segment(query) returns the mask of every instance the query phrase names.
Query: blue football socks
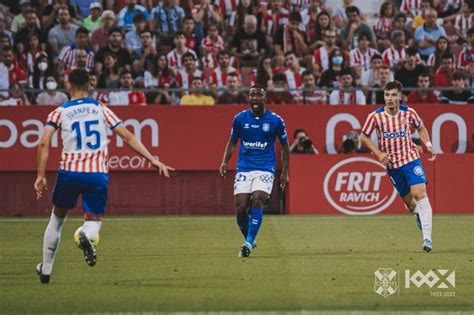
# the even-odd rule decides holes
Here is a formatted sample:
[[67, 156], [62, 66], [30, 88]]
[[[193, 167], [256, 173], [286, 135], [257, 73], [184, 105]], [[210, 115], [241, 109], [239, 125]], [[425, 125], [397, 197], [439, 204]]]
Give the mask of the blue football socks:
[[246, 240], [247, 245], [251, 248], [255, 241], [258, 232], [260, 227], [263, 220], [263, 209], [261, 208], [252, 208], [251, 214], [250, 216], [248, 232]]

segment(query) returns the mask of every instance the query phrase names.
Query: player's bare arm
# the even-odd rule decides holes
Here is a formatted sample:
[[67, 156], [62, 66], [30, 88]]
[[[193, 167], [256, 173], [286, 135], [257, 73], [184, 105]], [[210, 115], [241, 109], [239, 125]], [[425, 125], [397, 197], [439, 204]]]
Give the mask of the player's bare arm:
[[362, 144], [368, 148], [377, 158], [383, 164], [388, 166], [391, 160], [391, 155], [387, 153], [381, 151], [373, 142], [370, 138], [363, 134], [360, 135], [360, 140]]
[[145, 146], [123, 125], [118, 125], [114, 130], [132, 149], [141, 155], [149, 161], [153, 166], [159, 170], [159, 174], [162, 175], [162, 173], [165, 177], [169, 177], [169, 171], [174, 171], [175, 169], [165, 164], [154, 158]]
[[421, 127], [417, 129], [419, 135], [421, 140], [422, 140], [426, 147], [428, 152], [431, 154], [431, 158], [427, 159], [432, 162], [433, 161], [436, 159], [436, 152], [435, 152], [431, 142], [430, 139], [429, 134], [426, 128], [422, 125]]
[[282, 171], [280, 177], [280, 186], [282, 190], [284, 190], [289, 180], [288, 169], [290, 152], [289, 145], [288, 141], [285, 141], [282, 145], [281, 156], [282, 154]]
[[51, 126], [47, 125], [44, 129], [44, 131], [38, 147], [37, 160], [37, 177], [34, 184], [35, 191], [38, 199], [42, 198], [43, 192], [47, 190], [46, 169], [47, 162], [49, 154], [49, 149], [52, 138], [56, 130]]
[[223, 160], [219, 169], [219, 174], [220, 172], [221, 177], [225, 178], [227, 173], [227, 166], [228, 162], [232, 156], [236, 149], [237, 145], [237, 139], [229, 139], [228, 143], [227, 143], [224, 155]]

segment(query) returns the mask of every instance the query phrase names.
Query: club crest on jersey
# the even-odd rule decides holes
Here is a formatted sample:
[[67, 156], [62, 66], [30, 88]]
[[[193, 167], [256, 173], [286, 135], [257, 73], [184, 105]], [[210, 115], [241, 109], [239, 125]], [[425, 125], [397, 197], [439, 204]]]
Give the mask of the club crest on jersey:
[[414, 173], [419, 176], [423, 176], [424, 174], [423, 175], [423, 170], [420, 166], [416, 166], [414, 169]]
[[270, 129], [270, 125], [268, 123], [264, 123], [262, 126], [262, 130], [266, 132], [268, 132]]
[[246, 129], [250, 128], [249, 125], [249, 123], [245, 123], [244, 125], [244, 129]]

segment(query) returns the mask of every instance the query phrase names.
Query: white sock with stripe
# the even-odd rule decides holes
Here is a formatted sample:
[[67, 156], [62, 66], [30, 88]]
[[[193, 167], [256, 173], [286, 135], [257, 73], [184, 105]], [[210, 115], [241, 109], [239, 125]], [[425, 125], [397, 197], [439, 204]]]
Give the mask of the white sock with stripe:
[[89, 240], [96, 238], [99, 233], [101, 227], [102, 221], [95, 221], [89, 220], [91, 221], [84, 221], [84, 223], [82, 227], [82, 230], [85, 234]]
[[432, 228], [432, 210], [428, 197], [427, 197], [417, 201], [417, 206], [419, 213], [420, 219], [422, 226], [423, 239], [427, 239], [431, 240]]
[[59, 217], [55, 215], [53, 210], [51, 215], [50, 220], [44, 234], [43, 251], [43, 260], [42, 273], [47, 275], [51, 274], [55, 257], [56, 252], [60, 242], [61, 232], [62, 227], [65, 221], [65, 217], [63, 218]]

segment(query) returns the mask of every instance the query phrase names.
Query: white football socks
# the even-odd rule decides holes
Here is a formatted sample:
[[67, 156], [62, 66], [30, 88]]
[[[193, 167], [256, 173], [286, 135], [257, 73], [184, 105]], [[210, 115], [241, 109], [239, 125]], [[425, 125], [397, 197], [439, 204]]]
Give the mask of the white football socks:
[[428, 197], [427, 197], [417, 201], [417, 206], [419, 213], [420, 219], [422, 226], [423, 239], [426, 239], [431, 240], [432, 226], [432, 210]]
[[99, 233], [99, 231], [101, 227], [102, 221], [84, 221], [84, 223], [82, 227], [82, 230], [85, 234], [89, 240], [96, 238]]
[[44, 234], [43, 251], [43, 260], [42, 273], [47, 275], [51, 274], [56, 252], [60, 242], [61, 230], [66, 218], [62, 218], [55, 215], [53, 209], [50, 219], [49, 223], [46, 229]]

